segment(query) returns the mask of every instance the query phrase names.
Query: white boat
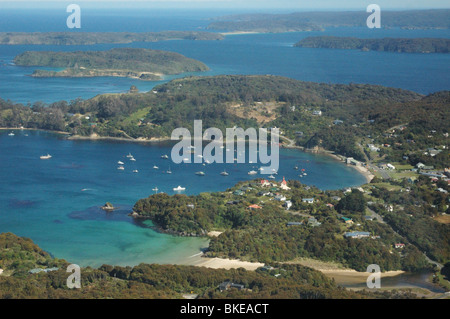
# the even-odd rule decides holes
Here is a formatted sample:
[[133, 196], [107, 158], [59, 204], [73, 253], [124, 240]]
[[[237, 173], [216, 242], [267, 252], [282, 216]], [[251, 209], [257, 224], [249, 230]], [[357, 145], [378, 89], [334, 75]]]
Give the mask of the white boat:
[[40, 156], [40, 159], [44, 160], [52, 158], [52, 156], [48, 154], [46, 155]]
[[165, 172], [168, 174], [172, 174], [172, 172], [170, 167], [169, 165], [169, 169]]
[[304, 176], [307, 176], [307, 173], [303, 173]]
[[133, 173], [138, 173], [138, 170], [133, 170]]
[[177, 188], [173, 188], [174, 191], [183, 191], [187, 188], [179, 186]]
[[224, 171], [219, 174], [223, 176], [227, 176], [230, 174], [228, 173], [224, 170]]
[[129, 158], [133, 158], [133, 155], [130, 153], [125, 157]]
[[122, 161], [118, 161], [118, 165], [124, 165], [124, 163]]
[[116, 169], [120, 170], [124, 170], [124, 167], [122, 166], [120, 166]]
[[249, 170], [248, 175], [255, 175], [259, 172], [253, 170], [251, 171], [250, 172]]
[[135, 161], [137, 160], [133, 157], [129, 159], [131, 160], [129, 161]]
[[199, 176], [205, 176], [205, 173], [203, 171], [199, 171], [199, 172], [194, 173]]
[[14, 136], [16, 135], [12, 132], [11, 132], [7, 135], [10, 136]]
[[170, 157], [167, 155], [162, 155], [161, 158], [163, 159], [167, 159]]
[[270, 179], [275, 179], [275, 176], [271, 175], [267, 177]]
[[151, 190], [157, 192], [160, 190], [156, 187]]
[[155, 165], [154, 164], [153, 169], [159, 169], [159, 167]]

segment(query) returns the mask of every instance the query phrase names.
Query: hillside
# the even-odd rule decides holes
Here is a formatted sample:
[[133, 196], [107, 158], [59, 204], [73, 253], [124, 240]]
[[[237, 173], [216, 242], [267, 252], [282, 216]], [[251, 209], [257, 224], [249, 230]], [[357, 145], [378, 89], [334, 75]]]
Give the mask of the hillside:
[[312, 48], [345, 49], [357, 49], [365, 51], [381, 51], [390, 52], [413, 53], [450, 53], [450, 39], [426, 38], [414, 38], [410, 39], [402, 38], [365, 39], [360, 39], [352, 37], [319, 36], [317, 37], [308, 37], [300, 41], [294, 45], [295, 47]]
[[[105, 265], [95, 269], [89, 267], [81, 268], [81, 289], [68, 289], [66, 283], [69, 275], [66, 271], [67, 263], [61, 264], [47, 272], [43, 271], [34, 274], [27, 272], [33, 268], [33, 264], [24, 263], [24, 257], [33, 254], [39, 254], [40, 248], [30, 241], [9, 233], [0, 235], [0, 256], [6, 256], [9, 262], [26, 271], [20, 273], [10, 272], [0, 274], [0, 299], [111, 299], [182, 299], [184, 294], [195, 294], [199, 299], [232, 298], [238, 299], [257, 298], [263, 299], [272, 298], [282, 298], [293, 299], [306, 298], [311, 299], [336, 298], [355, 299], [368, 298], [414, 298], [414, 294], [406, 293], [357, 293], [340, 288], [332, 281], [319, 272], [299, 265], [279, 264], [272, 264], [285, 270], [280, 278], [275, 277], [273, 272], [263, 270], [249, 271], [242, 269], [225, 270], [191, 266], [163, 265], [153, 265], [143, 264], [133, 267], [125, 267]], [[231, 289], [221, 291], [218, 286], [225, 281], [231, 281], [245, 286], [243, 290]], [[48, 261], [58, 263], [55, 258]], [[15, 254], [10, 254], [13, 249]]]
[[119, 32], [35, 32], [31, 33], [17, 32], [0, 32], [0, 44], [13, 45], [81, 45], [106, 44], [107, 43], [116, 44], [140, 42], [154, 42], [170, 40], [224, 40], [223, 36], [219, 34], [207, 32], [179, 31], [164, 31], [160, 32], [147, 32], [141, 33]]
[[[416, 165], [427, 148], [446, 146], [445, 134], [450, 131], [448, 123], [450, 99], [449, 92], [440, 92], [426, 97], [410, 91], [373, 85], [355, 84], [325, 84], [306, 82], [275, 76], [216, 76], [212, 77], [193, 77], [178, 79], [156, 87], [152, 92], [102, 95], [86, 101], [57, 102], [47, 108], [37, 102], [31, 109], [3, 101], [0, 105], [0, 127], [16, 127], [20, 126], [65, 131], [74, 135], [89, 136], [94, 133], [101, 136], [141, 139], [168, 138], [176, 127], [185, 127], [191, 130], [195, 119], [203, 119], [203, 127], [216, 127], [224, 131], [229, 127], [280, 127], [286, 137], [293, 139], [296, 145], [308, 148], [323, 148], [344, 156], [365, 160], [365, 151], [358, 144], [374, 143], [378, 145], [401, 143], [392, 147], [384, 147], [379, 155], [388, 160]], [[445, 168], [449, 151], [443, 148], [439, 155], [426, 160], [435, 162], [437, 168]], [[399, 135], [388, 134], [389, 129], [399, 125], [405, 126]], [[413, 135], [416, 143], [407, 143]], [[91, 120], [85, 120], [82, 115], [89, 115]], [[411, 156], [403, 160], [405, 153]], [[427, 137], [433, 131], [432, 137]]]
[[21, 66], [35, 66], [59, 68], [66, 68], [62, 71], [56, 71], [38, 70], [34, 72], [32, 76], [37, 77], [81, 77], [104, 76], [121, 76], [132, 77], [144, 80], [151, 80], [160, 79], [162, 75], [204, 71], [209, 70], [207, 66], [200, 62], [186, 57], [177, 53], [156, 50], [144, 49], [118, 48], [107, 51], [87, 51], [65, 52], [49, 52], [27, 51], [15, 57], [14, 64]]

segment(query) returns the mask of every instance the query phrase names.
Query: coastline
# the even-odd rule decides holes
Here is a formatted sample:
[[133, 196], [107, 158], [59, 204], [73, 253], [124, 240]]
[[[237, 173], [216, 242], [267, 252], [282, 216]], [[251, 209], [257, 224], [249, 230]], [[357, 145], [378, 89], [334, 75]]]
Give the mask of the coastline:
[[[67, 132], [30, 128], [0, 128], [0, 130], [23, 130], [42, 131], [59, 134], [67, 136], [67, 140], [96, 141], [115, 141], [137, 143], [156, 143], [172, 141], [171, 137], [145, 138], [141, 137], [137, 138], [125, 137], [116, 137], [100, 136], [97, 134], [93, 134], [89, 136], [73, 135]], [[295, 145], [294, 141], [284, 136], [280, 136], [281, 139], [288, 141], [289, 145], [280, 144], [281, 148], [296, 149], [304, 152], [308, 152], [328, 156], [340, 162], [344, 162], [346, 157], [333, 153], [335, 152], [322, 149], [309, 149]], [[347, 165], [352, 167], [365, 177], [367, 184], [376, 176], [366, 167], [361, 165]], [[222, 143], [226, 143], [226, 139], [224, 139]], [[208, 143], [212, 141], [204, 141]]]

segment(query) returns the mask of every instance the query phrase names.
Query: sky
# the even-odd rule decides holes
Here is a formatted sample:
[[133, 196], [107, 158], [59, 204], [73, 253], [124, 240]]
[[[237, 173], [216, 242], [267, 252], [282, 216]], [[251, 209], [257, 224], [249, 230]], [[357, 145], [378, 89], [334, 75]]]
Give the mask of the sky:
[[35, 8], [64, 7], [72, 3], [87, 7], [112, 8], [136, 8], [140, 7], [147, 8], [210, 8], [253, 9], [251, 8], [260, 9], [270, 8], [285, 9], [312, 10], [359, 10], [367, 7], [370, 3], [378, 4], [382, 9], [403, 10], [409, 10], [425, 8], [450, 8], [450, 0], [316, 0], [312, 1], [300, 0], [198, 0], [135, 0], [131, 1], [115, 0], [43, 0], [17, 0], [13, 1], [7, 0], [0, 0], [0, 10], [3, 8]]

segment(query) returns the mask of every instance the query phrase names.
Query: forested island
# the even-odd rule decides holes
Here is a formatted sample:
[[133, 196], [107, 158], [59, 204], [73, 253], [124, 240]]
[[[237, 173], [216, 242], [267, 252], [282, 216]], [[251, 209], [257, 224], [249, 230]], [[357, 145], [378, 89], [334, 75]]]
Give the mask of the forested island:
[[364, 51], [382, 51], [389, 52], [412, 53], [450, 53], [450, 39], [436, 38], [393, 38], [371, 39], [361, 39], [353, 37], [318, 36], [316, 37], [308, 37], [300, 41], [294, 45], [295, 47], [312, 48], [345, 49], [358, 49]]
[[[274, 33], [283, 32], [312, 31], [318, 31], [330, 27], [366, 27], [366, 21], [369, 14], [362, 10], [361, 11], [331, 12], [300, 12], [288, 14], [245, 14], [226, 16], [216, 18], [207, 28], [213, 30], [236, 32], [270, 32]], [[389, 11], [384, 10], [382, 16], [382, 24], [383, 28], [424, 29], [448, 29], [450, 26], [449, 18], [450, 10], [446, 9], [438, 9], [434, 10]]]
[[164, 31], [160, 32], [144, 32], [140, 33], [122, 32], [34, 32], [30, 33], [20, 32], [0, 32], [0, 44], [11, 45], [85, 45], [104, 44], [108, 43], [113, 44], [124, 44], [136, 42], [154, 42], [170, 40], [223, 40], [224, 38], [221, 34], [198, 31]]
[[188, 58], [180, 54], [171, 52], [147, 49], [123, 48], [117, 48], [107, 51], [87, 51], [65, 52], [49, 52], [27, 51], [17, 56], [14, 60], [15, 64], [21, 66], [35, 66], [59, 68], [65, 68], [61, 71], [35, 70], [32, 75], [34, 77], [84, 77], [111, 76], [128, 77], [143, 80], [161, 80], [163, 75], [206, 71], [210, 69], [207, 66], [199, 61]]

